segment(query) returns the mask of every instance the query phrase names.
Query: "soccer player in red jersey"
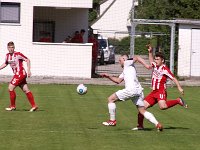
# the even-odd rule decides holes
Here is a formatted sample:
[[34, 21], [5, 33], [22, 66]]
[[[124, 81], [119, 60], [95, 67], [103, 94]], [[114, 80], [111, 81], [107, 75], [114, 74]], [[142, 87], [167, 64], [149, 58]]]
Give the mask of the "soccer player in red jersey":
[[[145, 106], [146, 109], [153, 106], [154, 106], [157, 102], [161, 110], [164, 110], [172, 107], [178, 104], [186, 108], [187, 108], [187, 106], [182, 98], [180, 97], [174, 100], [167, 100], [166, 83], [167, 79], [170, 78], [176, 85], [179, 91], [183, 96], [184, 92], [184, 91], [178, 81], [174, 76], [167, 66], [163, 63], [165, 63], [164, 55], [160, 52], [157, 52], [154, 57], [153, 57], [151, 45], [147, 45], [149, 53], [149, 60], [151, 64], [153, 70], [152, 75], [152, 91], [149, 95], [148, 94], [144, 100]], [[142, 114], [138, 113], [138, 125], [137, 127], [132, 129], [133, 130], [140, 130], [144, 129], [143, 122], [144, 117]]]
[[[13, 71], [14, 75], [8, 87], [9, 91], [10, 99], [10, 105], [8, 108], [4, 108], [8, 111], [11, 111], [16, 110], [16, 106], [15, 104], [16, 96], [15, 89], [18, 85], [21, 88], [26, 95], [31, 105], [31, 109], [28, 111], [32, 112], [38, 109], [37, 105], [35, 103], [34, 98], [32, 93], [29, 89], [26, 80], [27, 76], [29, 77], [31, 76], [30, 65], [30, 60], [25, 56], [22, 53], [14, 51], [15, 47], [14, 43], [12, 41], [7, 44], [7, 48], [9, 52], [9, 53], [6, 54], [6, 58], [4, 63], [0, 66], [0, 70], [4, 68], [9, 64]], [[27, 74], [23, 66], [23, 62], [24, 60], [27, 64]]]
[[88, 43], [93, 43], [92, 50], [92, 77], [98, 76], [97, 75], [95, 72], [97, 63], [98, 51], [98, 40], [95, 38], [93, 33], [91, 33], [88, 38]]

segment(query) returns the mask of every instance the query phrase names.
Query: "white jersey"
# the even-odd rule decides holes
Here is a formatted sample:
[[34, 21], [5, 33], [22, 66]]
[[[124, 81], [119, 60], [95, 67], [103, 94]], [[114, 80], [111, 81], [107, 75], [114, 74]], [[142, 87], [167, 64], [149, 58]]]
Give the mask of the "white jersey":
[[128, 60], [124, 62], [124, 68], [122, 73], [119, 77], [119, 78], [124, 79], [125, 85], [125, 89], [129, 90], [138, 91], [136, 92], [141, 92], [143, 89], [140, 84], [137, 77], [136, 70], [134, 65], [133, 60]]

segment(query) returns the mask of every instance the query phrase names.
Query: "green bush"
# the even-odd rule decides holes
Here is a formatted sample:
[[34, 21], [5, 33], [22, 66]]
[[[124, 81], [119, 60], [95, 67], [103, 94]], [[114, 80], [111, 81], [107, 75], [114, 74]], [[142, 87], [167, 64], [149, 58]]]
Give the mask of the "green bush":
[[[109, 43], [115, 47], [116, 47], [116, 54], [130, 54], [130, 37], [126, 37], [120, 40], [116, 39], [109, 39]], [[147, 54], [146, 44], [147, 45], [148, 43], [152, 43], [150, 44], [155, 45], [156, 41], [156, 38], [150, 38], [140, 37], [136, 37], [135, 40], [135, 45], [134, 54], [139, 55], [143, 55]]]

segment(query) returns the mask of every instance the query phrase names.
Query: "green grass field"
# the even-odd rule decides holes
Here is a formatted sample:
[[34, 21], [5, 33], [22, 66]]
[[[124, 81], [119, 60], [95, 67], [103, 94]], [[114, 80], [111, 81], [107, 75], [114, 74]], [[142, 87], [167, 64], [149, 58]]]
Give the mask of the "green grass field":
[[[185, 109], [179, 106], [163, 111], [159, 110], [157, 105], [149, 109], [164, 126], [164, 132], [157, 132], [152, 124], [146, 121], [145, 120], [146, 131], [132, 131], [131, 128], [136, 126], [137, 114], [136, 108], [131, 101], [117, 103], [117, 119], [118, 123], [116, 127], [105, 127], [100, 124], [108, 119], [107, 98], [110, 94], [124, 87], [116, 86], [102, 86], [88, 85], [88, 94], [81, 96], [76, 93], [76, 85], [56, 85], [52, 84], [46, 85], [30, 85], [30, 88], [34, 94], [36, 102], [39, 106], [39, 110], [36, 112], [27, 112], [30, 108], [29, 104], [25, 96], [20, 89], [16, 89], [17, 95], [17, 110], [12, 112], [7, 112], [3, 109], [9, 105], [9, 98], [6, 84], [1, 84], [0, 89], [0, 149], [3, 150], [101, 150], [105, 149], [114, 150], [128, 150], [132, 149], [139, 150], [200, 150], [200, 127], [199, 129], [200, 119], [199, 115], [200, 113], [200, 101], [199, 97], [200, 93], [200, 87], [184, 87], [185, 93], [184, 97], [187, 101], [189, 108]], [[170, 99], [179, 96], [179, 94], [176, 88], [168, 88], [168, 98]], [[146, 94], [151, 91], [149, 88], [145, 88], [144, 93]]]

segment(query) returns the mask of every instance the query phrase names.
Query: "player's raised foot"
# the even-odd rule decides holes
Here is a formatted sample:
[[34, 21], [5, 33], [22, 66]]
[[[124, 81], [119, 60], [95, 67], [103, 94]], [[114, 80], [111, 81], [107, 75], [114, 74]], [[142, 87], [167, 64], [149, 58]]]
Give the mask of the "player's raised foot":
[[159, 122], [156, 126], [157, 131], [163, 131], [163, 127]]
[[105, 126], [116, 126], [116, 120], [109, 120], [108, 121], [101, 123]]
[[178, 100], [179, 100], [179, 104], [184, 107], [187, 108], [188, 107], [186, 103], [185, 102], [182, 97], [179, 97]]
[[131, 130], [136, 131], [140, 130], [144, 130], [144, 127], [134, 127], [136, 128], [132, 128]]
[[35, 111], [39, 108], [37, 106], [33, 107], [28, 111], [31, 112]]
[[16, 110], [16, 107], [13, 107], [11, 106], [4, 109], [7, 111], [12, 111]]

